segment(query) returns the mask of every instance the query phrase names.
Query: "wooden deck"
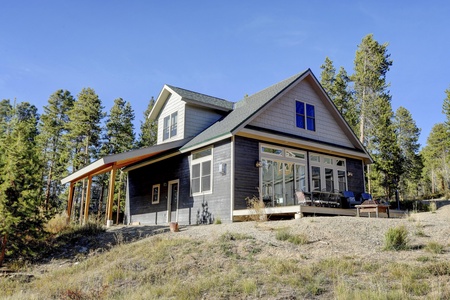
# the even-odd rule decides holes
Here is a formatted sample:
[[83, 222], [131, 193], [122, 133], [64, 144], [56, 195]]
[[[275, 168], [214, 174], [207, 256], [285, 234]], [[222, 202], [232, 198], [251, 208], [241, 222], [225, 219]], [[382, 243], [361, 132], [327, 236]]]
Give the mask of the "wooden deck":
[[[294, 218], [297, 213], [299, 217], [311, 216], [357, 216], [357, 212], [356, 208], [345, 208], [347, 209], [339, 208], [326, 207], [314, 206], [302, 206], [297, 205], [293, 206], [273, 207], [266, 207], [264, 212], [269, 216], [279, 217], [289, 217]], [[241, 221], [245, 220], [247, 216], [253, 215], [258, 213], [256, 211], [249, 209], [244, 209], [240, 210], [233, 210], [233, 221]], [[404, 211], [390, 210], [390, 218], [403, 218], [408, 214]], [[360, 217], [370, 217], [369, 213], [365, 212], [360, 212]], [[386, 213], [379, 212], [379, 217], [384, 218], [388, 217]], [[375, 217], [374, 212], [370, 216]]]

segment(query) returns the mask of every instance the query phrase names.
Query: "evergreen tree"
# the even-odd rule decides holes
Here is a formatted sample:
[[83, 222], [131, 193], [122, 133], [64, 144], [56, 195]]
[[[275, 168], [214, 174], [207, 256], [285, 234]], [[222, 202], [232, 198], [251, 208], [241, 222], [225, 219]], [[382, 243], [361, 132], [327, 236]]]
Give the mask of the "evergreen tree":
[[124, 101], [121, 97], [114, 101], [114, 104], [110, 111], [109, 117], [106, 122], [106, 133], [103, 154], [114, 154], [126, 152], [132, 149], [135, 141], [133, 121], [135, 117], [134, 112], [129, 102]]
[[0, 151], [0, 233], [1, 239], [0, 246], [0, 267], [6, 255], [16, 255], [27, 256], [33, 254], [32, 249], [33, 244], [43, 233], [43, 224], [46, 218], [41, 214], [39, 197], [40, 191], [40, 176], [42, 167], [39, 159], [36, 144], [38, 114], [36, 107], [27, 103], [21, 103], [14, 107], [8, 122], [8, 130], [1, 136]]
[[326, 57], [324, 64], [320, 66], [322, 70], [320, 78], [321, 78], [320, 82], [322, 86], [330, 97], [330, 99], [334, 101], [334, 85], [336, 74], [336, 70], [331, 59], [328, 57]]
[[450, 145], [448, 131], [444, 123], [439, 123], [434, 125], [427, 139], [427, 145], [423, 148], [421, 152], [424, 162], [424, 174], [430, 181], [430, 192], [434, 194], [437, 193], [444, 193], [448, 191], [449, 183], [449, 157]]
[[[76, 171], [89, 164], [98, 157], [99, 153], [101, 139], [101, 121], [104, 116], [102, 104], [98, 96], [92, 88], [83, 88], [79, 94], [73, 106], [68, 113], [70, 120], [68, 127], [69, 132], [66, 137], [72, 150], [71, 156], [72, 168], [72, 172]], [[80, 221], [83, 221], [83, 209], [86, 184], [86, 180], [84, 180], [81, 189], [80, 212]]]
[[157, 143], [157, 122], [148, 120], [148, 117], [155, 103], [155, 101], [153, 97], [152, 97], [145, 112], [144, 113], [144, 122], [141, 121], [140, 131], [138, 143], [138, 148], [146, 147], [154, 145]]
[[394, 122], [397, 139], [403, 159], [403, 168], [405, 172], [400, 178], [400, 191], [404, 196], [407, 194], [416, 194], [421, 176], [421, 172], [423, 167], [421, 156], [419, 154], [420, 145], [418, 141], [420, 134], [420, 130], [417, 126], [410, 113], [405, 107], [399, 107], [396, 112]]
[[[380, 153], [380, 151], [391, 151], [384, 147], [380, 141], [391, 140], [388, 136], [392, 134], [392, 128], [387, 127], [385, 132], [381, 126], [388, 126], [387, 118], [392, 117], [392, 111], [390, 103], [391, 98], [387, 89], [386, 74], [392, 64], [391, 56], [387, 52], [387, 44], [382, 45], [373, 39], [373, 35], [369, 33], [362, 41], [357, 50], [354, 63], [354, 73], [351, 78], [354, 84], [354, 95], [359, 114], [359, 139], [370, 153], [379, 157], [388, 157], [393, 153]], [[390, 176], [376, 181], [382, 185], [389, 196]], [[369, 180], [367, 185], [370, 192], [377, 187], [372, 187], [371, 180], [372, 177], [370, 165], [366, 168]], [[376, 161], [375, 164], [379, 163], [378, 170], [387, 175], [387, 170], [394, 166], [386, 168], [382, 166], [383, 162]], [[387, 135], [384, 137], [377, 137], [379, 133]], [[377, 141], [378, 145], [372, 145], [372, 141]], [[385, 110], [391, 108], [391, 113]], [[396, 140], [393, 144], [397, 145]]]
[[44, 112], [41, 116], [41, 121], [39, 125], [40, 133], [38, 140], [40, 145], [42, 160], [45, 164], [43, 180], [45, 182], [44, 195], [45, 208], [55, 205], [61, 192], [61, 186], [60, 182], [61, 178], [67, 175], [67, 167], [70, 150], [64, 140], [64, 137], [67, 133], [67, 124], [69, 121], [68, 111], [73, 107], [74, 99], [70, 92], [65, 90], [58, 90], [50, 96], [47, 106], [44, 106]]
[[377, 121], [378, 116], [377, 105], [375, 105], [377, 99], [384, 99], [390, 102], [390, 97], [387, 90], [388, 85], [386, 81], [386, 74], [392, 65], [392, 61], [387, 51], [387, 43], [381, 45], [377, 41], [373, 39], [373, 35], [369, 33], [362, 41], [357, 50], [354, 63], [354, 73], [351, 78], [354, 84], [355, 99], [360, 112], [359, 121], [359, 128], [360, 141], [370, 149], [369, 142], [373, 135], [373, 128]]
[[[135, 117], [134, 112], [129, 102], [124, 101], [121, 97], [115, 100], [106, 123], [106, 133], [104, 137], [105, 142], [103, 143], [102, 156], [105, 155], [121, 153], [132, 150], [135, 143], [133, 121]], [[119, 207], [115, 207], [118, 214], [124, 206], [125, 198], [124, 177], [121, 170], [115, 187], [116, 203], [119, 203]], [[106, 183], [105, 180], [107, 176], [101, 176], [100, 181], [103, 190]]]
[[384, 195], [387, 199], [391, 199], [394, 190], [398, 189], [400, 178], [404, 171], [403, 166], [403, 160], [397, 140], [394, 124], [392, 123], [393, 115], [392, 109], [389, 100], [379, 97], [374, 104], [379, 108], [377, 110], [379, 114], [377, 120], [373, 128], [373, 134], [371, 142], [372, 148], [372, 153], [375, 159], [374, 172], [368, 175], [373, 179], [374, 179], [373, 192]]
[[358, 113], [355, 101], [352, 96], [352, 92], [349, 87], [350, 80], [344, 68], [341, 66], [337, 75], [332, 61], [327, 56], [324, 63], [321, 67], [322, 70], [321, 75], [321, 84], [343, 117], [354, 131], [356, 134], [358, 131]]
[[446, 118], [446, 123], [445, 123], [450, 133], [450, 89], [449, 87], [446, 91], [445, 89], [446, 98], [444, 99], [443, 106], [443, 111], [441, 111], [445, 114]]

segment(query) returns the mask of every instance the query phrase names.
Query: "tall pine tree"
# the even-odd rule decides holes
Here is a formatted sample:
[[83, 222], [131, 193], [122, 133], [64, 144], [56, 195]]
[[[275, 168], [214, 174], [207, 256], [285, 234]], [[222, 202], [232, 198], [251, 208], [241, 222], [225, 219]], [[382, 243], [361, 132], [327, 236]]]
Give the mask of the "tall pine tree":
[[155, 102], [154, 98], [152, 97], [145, 112], [144, 113], [144, 120], [143, 122], [141, 121], [140, 131], [138, 143], [138, 148], [146, 147], [154, 145], [157, 143], [157, 123], [154, 121], [150, 121], [148, 118], [149, 115], [154, 106]]
[[36, 143], [38, 114], [36, 107], [28, 103], [21, 103], [11, 109], [11, 115], [8, 116], [7, 129], [1, 136], [0, 153], [0, 267], [6, 255], [27, 256], [33, 254], [32, 248], [33, 244], [43, 233], [43, 225], [45, 217], [40, 210], [41, 203], [39, 197], [41, 189], [40, 178], [42, 167], [38, 154]]
[[68, 90], [58, 90], [51, 95], [48, 101], [48, 105], [44, 107], [44, 112], [41, 116], [40, 120], [39, 129], [40, 133], [38, 138], [41, 150], [42, 160], [45, 164], [43, 179], [45, 183], [44, 194], [44, 200], [46, 209], [57, 204], [61, 191], [61, 186], [60, 181], [63, 176], [67, 175], [67, 166], [69, 158], [69, 154], [70, 149], [63, 139], [67, 132], [67, 124], [69, 120], [68, 112], [73, 106], [75, 100]]
[[[102, 103], [98, 96], [92, 88], [83, 88], [81, 92], [77, 95], [77, 99], [72, 108], [68, 113], [70, 120], [68, 127], [69, 132], [67, 138], [72, 151], [71, 156], [72, 172], [76, 171], [89, 164], [98, 157], [100, 152], [101, 132], [101, 121], [104, 116]], [[83, 219], [83, 209], [86, 184], [86, 180], [84, 180], [81, 189], [80, 212], [80, 223]]]
[[421, 131], [417, 126], [410, 112], [405, 107], [399, 107], [396, 111], [394, 121], [395, 130], [397, 135], [397, 139], [403, 159], [403, 166], [404, 172], [400, 178], [399, 186], [400, 192], [404, 198], [408, 196], [417, 196], [418, 187], [421, 177], [421, 173], [423, 166], [421, 156], [419, 155], [420, 145], [418, 141]]

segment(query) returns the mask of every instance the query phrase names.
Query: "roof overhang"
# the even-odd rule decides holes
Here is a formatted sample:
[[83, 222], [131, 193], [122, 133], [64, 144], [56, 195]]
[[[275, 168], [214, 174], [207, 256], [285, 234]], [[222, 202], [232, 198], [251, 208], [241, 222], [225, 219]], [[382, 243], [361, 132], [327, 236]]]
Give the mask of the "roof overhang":
[[108, 172], [113, 168], [118, 169], [133, 165], [141, 161], [161, 154], [168, 151], [181, 148], [189, 140], [187, 139], [181, 140], [135, 150], [123, 153], [106, 156], [98, 160], [62, 179], [60, 183], [65, 184], [71, 182], [76, 182], [88, 177], [97, 175]]

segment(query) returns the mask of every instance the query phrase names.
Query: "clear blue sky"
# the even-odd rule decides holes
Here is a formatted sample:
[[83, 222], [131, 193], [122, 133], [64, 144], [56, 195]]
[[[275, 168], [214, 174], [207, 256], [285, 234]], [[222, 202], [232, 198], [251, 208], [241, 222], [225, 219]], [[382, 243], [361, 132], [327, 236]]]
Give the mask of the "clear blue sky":
[[433, 125], [446, 119], [441, 111], [445, 92], [450, 86], [450, 2], [446, 1], [179, 1], [68, 1], [64, 0], [16, 1], [0, 0], [0, 99], [28, 101], [37, 106], [41, 112], [50, 95], [58, 89], [68, 89], [75, 97], [83, 87], [94, 87], [108, 112], [116, 98], [120, 97], [131, 103], [136, 115], [136, 132], [150, 98], [158, 95], [163, 85], [169, 84], [237, 102], [246, 94], [251, 94], [308, 68], [319, 78], [322, 64], [328, 55], [337, 69], [342, 65], [349, 74], [353, 73], [353, 62], [357, 46], [365, 35], [372, 33], [379, 43], [389, 43], [388, 50], [394, 63], [386, 78], [390, 81], [393, 109], [403, 106], [409, 110], [422, 132], [420, 141], [423, 146]]

